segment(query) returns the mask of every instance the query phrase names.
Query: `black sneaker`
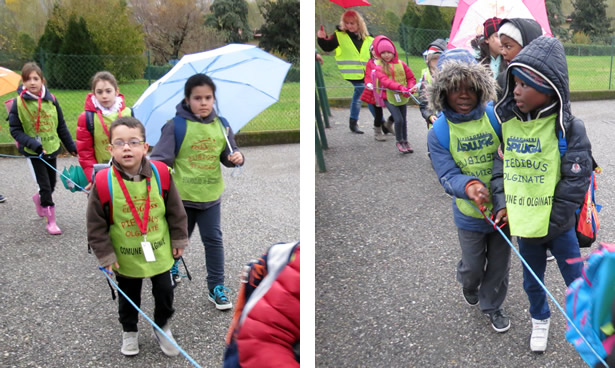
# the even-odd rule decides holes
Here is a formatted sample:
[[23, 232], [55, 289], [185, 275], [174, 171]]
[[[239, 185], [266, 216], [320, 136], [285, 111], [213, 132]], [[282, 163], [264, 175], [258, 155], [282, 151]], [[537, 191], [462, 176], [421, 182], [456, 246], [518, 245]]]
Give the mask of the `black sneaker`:
[[227, 310], [232, 308], [232, 304], [227, 297], [225, 291], [230, 293], [230, 290], [223, 285], [217, 285], [214, 289], [210, 289], [208, 297], [209, 301], [213, 302], [218, 310]]
[[6, 201], [6, 197], [0, 194], [0, 203], [4, 202]]
[[497, 310], [489, 314], [490, 319], [492, 327], [496, 332], [501, 333], [508, 331], [510, 327], [510, 322], [509, 317], [504, 315], [502, 310]]
[[469, 306], [474, 306], [478, 305], [479, 301], [478, 294], [475, 290], [475, 292], [471, 292], [465, 289], [462, 289], [464, 299]]

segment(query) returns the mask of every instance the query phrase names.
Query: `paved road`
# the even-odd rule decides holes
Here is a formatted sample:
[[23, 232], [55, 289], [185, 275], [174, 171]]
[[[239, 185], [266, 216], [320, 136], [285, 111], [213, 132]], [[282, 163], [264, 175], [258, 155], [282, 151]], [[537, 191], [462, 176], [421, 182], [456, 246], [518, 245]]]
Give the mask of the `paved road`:
[[[426, 154], [426, 127], [417, 108], [408, 108], [409, 139], [415, 150], [414, 154], [404, 155], [397, 152], [392, 137], [386, 142], [375, 142], [371, 128], [371, 114], [362, 108], [360, 124], [366, 135], [351, 134], [348, 129], [348, 109], [335, 109], [331, 120], [332, 128], [327, 130], [330, 149], [324, 153], [328, 172], [320, 174], [316, 168], [316, 295], [316, 362], [320, 367], [581, 367], [585, 366], [573, 347], [565, 340], [565, 319], [551, 302], [552, 322], [547, 353], [537, 356], [529, 351], [530, 321], [527, 298], [522, 287], [522, 265], [513, 253], [509, 293], [504, 305], [513, 325], [506, 334], [498, 334], [492, 329], [488, 320], [476, 307], [470, 307], [463, 301], [459, 285], [455, 280], [455, 267], [460, 255], [456, 231], [452, 218], [451, 202], [439, 184]], [[615, 199], [611, 194], [615, 189], [615, 162], [612, 151], [615, 134], [615, 119], [612, 115], [613, 101], [574, 102], [571, 111], [584, 120], [593, 145], [594, 156], [605, 171], [598, 179], [597, 201], [602, 204], [600, 241], [615, 241]], [[546, 285], [560, 303], [564, 303], [565, 286], [555, 263], [549, 263], [547, 271]]]
[[[59, 183], [55, 195], [58, 223], [64, 232], [61, 236], [47, 235], [43, 221], [36, 214], [31, 199], [36, 187], [23, 159], [0, 159], [0, 192], [9, 198], [0, 205], [0, 253], [3, 261], [0, 283], [0, 367], [188, 367], [193, 366], [182, 356], [171, 358], [164, 356], [151, 334], [151, 328], [144, 318], [140, 319], [140, 354], [132, 359], [120, 355], [121, 329], [117, 314], [117, 303], [111, 300], [110, 291], [93, 255], [88, 254], [84, 218], [87, 199], [83, 193], [70, 193]], [[263, 252], [273, 243], [299, 240], [299, 144], [242, 148], [247, 162], [240, 177], [230, 177], [230, 170], [223, 170], [227, 187], [223, 195], [222, 226], [225, 245], [227, 286], [231, 289], [233, 301], [239, 286], [238, 278], [242, 265]], [[233, 312], [220, 312], [207, 300], [203, 248], [196, 230], [185, 257], [194, 280], [184, 282], [176, 289], [175, 300], [176, 313], [171, 323], [173, 333], [181, 347], [204, 368], [221, 366], [225, 337]], [[144, 285], [142, 307], [149, 316], [154, 315], [149, 281]], [[61, 158], [58, 166], [62, 168], [78, 162], [75, 158]]]

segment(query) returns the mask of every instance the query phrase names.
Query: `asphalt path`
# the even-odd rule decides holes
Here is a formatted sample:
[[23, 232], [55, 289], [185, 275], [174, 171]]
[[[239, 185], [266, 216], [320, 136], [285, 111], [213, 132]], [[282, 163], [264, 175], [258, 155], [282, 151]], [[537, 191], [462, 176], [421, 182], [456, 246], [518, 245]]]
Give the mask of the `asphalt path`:
[[[152, 328], [144, 318], [140, 318], [140, 353], [135, 357], [125, 357], [120, 353], [121, 331], [117, 313], [117, 301], [112, 301], [110, 290], [93, 254], [88, 254], [85, 215], [87, 200], [85, 193], [70, 193], [59, 181], [54, 195], [57, 211], [57, 222], [64, 234], [58, 236], [47, 235], [43, 220], [37, 216], [31, 198], [37, 189], [24, 158], [0, 158], [0, 193], [8, 198], [5, 203], [0, 203], [0, 253], [3, 263], [0, 281], [0, 367], [192, 367], [182, 355], [172, 358], [165, 356], [152, 335]], [[239, 176], [231, 177], [231, 170], [222, 168], [226, 186], [222, 202], [222, 227], [225, 250], [226, 285], [231, 289], [231, 300], [235, 300], [239, 286], [239, 274], [243, 265], [258, 256], [274, 243], [299, 240], [299, 144], [241, 148], [246, 157], [246, 164]], [[184, 279], [175, 292], [175, 314], [169, 325], [179, 345], [202, 367], [217, 367], [222, 365], [225, 335], [232, 317], [232, 311], [220, 312], [207, 299], [203, 246], [196, 228], [184, 257], [194, 280]], [[142, 309], [153, 318], [153, 303], [150, 281], [145, 281], [142, 293]], [[78, 164], [76, 158], [59, 158], [59, 169]]]
[[[533, 354], [529, 348], [531, 325], [528, 300], [522, 286], [522, 264], [513, 252], [508, 295], [503, 307], [511, 319], [511, 330], [502, 334], [495, 332], [477, 307], [469, 307], [462, 298], [461, 288], [455, 279], [455, 268], [460, 256], [456, 228], [452, 219], [451, 201], [438, 182], [426, 153], [426, 126], [417, 107], [408, 107], [409, 142], [415, 153], [403, 155], [396, 150], [392, 136], [385, 142], [374, 141], [371, 116], [366, 108], [361, 110], [360, 127], [366, 135], [351, 134], [348, 128], [348, 109], [332, 109], [331, 129], [326, 130], [329, 148], [325, 153], [327, 173], [320, 173], [316, 166], [315, 268], [316, 364], [323, 367], [580, 367], [587, 366], [565, 338], [566, 320], [551, 300], [552, 321], [547, 351], [543, 354]], [[572, 103], [572, 112], [584, 121], [593, 146], [594, 156], [604, 171], [598, 178], [597, 203], [604, 205], [600, 218], [599, 241], [615, 241], [615, 163], [612, 152], [615, 140], [615, 120], [612, 100]], [[555, 262], [549, 262], [546, 274], [546, 285], [560, 305], [564, 306], [566, 288]]]

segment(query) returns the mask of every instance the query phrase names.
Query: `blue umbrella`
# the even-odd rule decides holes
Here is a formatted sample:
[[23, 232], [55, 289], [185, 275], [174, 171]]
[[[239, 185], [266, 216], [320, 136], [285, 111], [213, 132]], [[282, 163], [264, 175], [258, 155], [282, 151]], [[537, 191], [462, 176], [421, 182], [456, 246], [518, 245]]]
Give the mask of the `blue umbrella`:
[[233, 131], [237, 132], [258, 114], [278, 100], [282, 84], [288, 71], [290, 64], [252, 45], [230, 44], [210, 51], [186, 55], [166, 74], [150, 86], [137, 101], [133, 107], [134, 114], [146, 127], [148, 144], [154, 145], [159, 141], [161, 127], [170, 119], [175, 116], [176, 106], [184, 97], [184, 86], [187, 79], [198, 72], [208, 75], [216, 85], [216, 112], [227, 119]]

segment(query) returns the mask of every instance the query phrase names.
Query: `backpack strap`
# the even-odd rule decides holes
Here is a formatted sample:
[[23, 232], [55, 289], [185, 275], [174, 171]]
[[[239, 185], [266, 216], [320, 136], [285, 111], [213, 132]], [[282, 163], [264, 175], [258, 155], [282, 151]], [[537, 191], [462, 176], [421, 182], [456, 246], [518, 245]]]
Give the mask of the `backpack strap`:
[[501, 126], [498, 121], [495, 115], [493, 103], [493, 101], [491, 101], [487, 104], [485, 112], [494, 130], [500, 139], [501, 140], [502, 135]]
[[94, 137], [94, 127], [93, 123], [94, 119], [94, 114], [92, 111], [86, 110], [85, 113], [86, 128], [90, 133], [92, 137], [93, 139]]
[[108, 206], [109, 210], [109, 217], [108, 222], [110, 226], [113, 222], [112, 203], [112, 192], [111, 169], [107, 168], [96, 173], [95, 179], [97, 191], [102, 207]]
[[433, 129], [439, 142], [440, 142], [441, 146], [448, 150], [449, 150], [449, 146], [450, 136], [449, 128], [447, 120], [444, 114], [442, 112], [439, 117], [434, 121], [432, 129]]
[[174, 152], [176, 157], [178, 154], [186, 134], [187, 124], [185, 118], [176, 115], [172, 120], [174, 121], [175, 148]]
[[159, 187], [159, 193], [165, 200], [170, 186], [170, 175], [169, 168], [164, 162], [152, 160], [150, 162], [152, 167], [153, 173], [155, 177]]

